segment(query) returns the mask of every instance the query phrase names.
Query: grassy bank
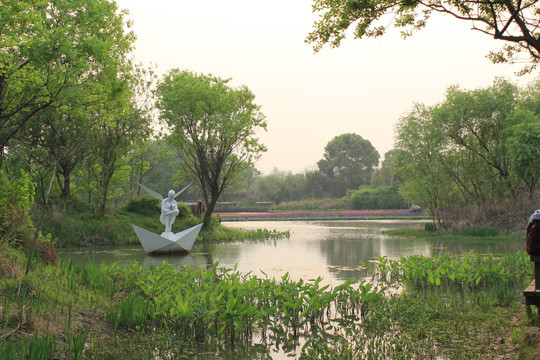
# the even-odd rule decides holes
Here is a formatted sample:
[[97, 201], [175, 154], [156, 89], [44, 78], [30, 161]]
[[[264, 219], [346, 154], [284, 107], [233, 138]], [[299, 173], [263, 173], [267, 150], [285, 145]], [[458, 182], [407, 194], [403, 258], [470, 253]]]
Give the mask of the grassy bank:
[[407, 359], [430, 358], [453, 359], [533, 359], [533, 351], [524, 345], [524, 334], [531, 321], [531, 312], [519, 302], [519, 295], [530, 279], [532, 268], [527, 256], [521, 252], [503, 256], [468, 254], [464, 256], [410, 257], [395, 261], [379, 258], [377, 267], [371, 268], [375, 282], [347, 283], [333, 288], [325, 285], [323, 279], [293, 281], [286, 275], [281, 278], [261, 278], [218, 267], [203, 269], [161, 267], [76, 265], [66, 262], [54, 267], [40, 264], [26, 277], [22, 272], [23, 259], [15, 250], [2, 251], [1, 264], [11, 263], [12, 275], [0, 277], [0, 359], [18, 359], [31, 352], [33, 359], [63, 358], [68, 359], [215, 359], [232, 358], [237, 359], [270, 358], [277, 348], [297, 359]]
[[[105, 217], [99, 216], [96, 209], [88, 204], [77, 200], [52, 200], [46, 213], [43, 225], [43, 233], [50, 234], [57, 247], [76, 247], [122, 245], [140, 244], [131, 225], [133, 224], [158, 234], [163, 231], [163, 226], [159, 220], [160, 212], [159, 201], [150, 197], [141, 197], [133, 200], [124, 207], [116, 209], [109, 209]], [[272, 230], [261, 229], [248, 231], [221, 226], [218, 217], [213, 217], [210, 225], [199, 234], [197, 242], [235, 241], [245, 239], [262, 239], [286, 237], [288, 233], [278, 233]], [[187, 206], [180, 204], [180, 213], [172, 228], [172, 232], [177, 232], [198, 224], [201, 220], [193, 216]], [[34, 215], [40, 215], [37, 210]]]

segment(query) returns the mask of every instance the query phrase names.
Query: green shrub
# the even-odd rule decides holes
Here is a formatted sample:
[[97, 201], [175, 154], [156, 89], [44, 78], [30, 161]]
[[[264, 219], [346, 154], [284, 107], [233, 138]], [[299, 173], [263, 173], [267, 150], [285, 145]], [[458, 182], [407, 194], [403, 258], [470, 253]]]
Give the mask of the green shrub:
[[179, 202], [178, 203], [179, 214], [178, 217], [180, 219], [188, 219], [188, 218], [193, 216], [192, 213], [191, 208], [187, 205], [183, 203]]
[[351, 196], [354, 209], [362, 210], [399, 209], [407, 208], [407, 203], [399, 193], [397, 187], [388, 186], [384, 186], [376, 189], [365, 189], [351, 192]]
[[130, 199], [126, 205], [126, 211], [142, 215], [149, 216], [153, 216], [160, 213], [160, 201], [157, 199], [148, 195], [144, 195], [142, 196]]
[[21, 170], [21, 174], [19, 178], [15, 179], [11, 179], [2, 171], [0, 171], [0, 242], [6, 242], [12, 245], [22, 245], [24, 241], [32, 238], [35, 228], [30, 217], [30, 212], [33, 202], [34, 197], [35, 185], [27, 174]]
[[[130, 199], [126, 205], [124, 209], [128, 212], [134, 213], [145, 216], [155, 216], [161, 214], [161, 204], [159, 200], [151, 196], [147, 195], [142, 196]], [[192, 214], [190, 207], [182, 202], [178, 202], [177, 205], [178, 205], [179, 213], [178, 218], [183, 219], [189, 218]]]
[[[209, 222], [206, 227], [206, 233], [218, 232], [223, 230], [223, 226], [221, 226], [219, 218], [216, 216], [212, 215]], [[194, 226], [201, 221], [191, 221], [193, 222], [189, 222], [190, 226]]]

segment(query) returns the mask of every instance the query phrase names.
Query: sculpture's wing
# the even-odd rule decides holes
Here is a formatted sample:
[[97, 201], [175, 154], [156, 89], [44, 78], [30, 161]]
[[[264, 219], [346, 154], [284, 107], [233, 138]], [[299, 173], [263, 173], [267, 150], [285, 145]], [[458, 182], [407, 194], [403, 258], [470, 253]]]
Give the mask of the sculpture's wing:
[[179, 191], [175, 194], [175, 198], [187, 189], [192, 183], [192, 182], [190, 183], [185, 187], [181, 190]]
[[143, 185], [139, 183], [138, 185], [146, 192], [152, 196], [156, 198], [161, 201], [162, 200], [164, 199], [162, 195], [154, 191]]

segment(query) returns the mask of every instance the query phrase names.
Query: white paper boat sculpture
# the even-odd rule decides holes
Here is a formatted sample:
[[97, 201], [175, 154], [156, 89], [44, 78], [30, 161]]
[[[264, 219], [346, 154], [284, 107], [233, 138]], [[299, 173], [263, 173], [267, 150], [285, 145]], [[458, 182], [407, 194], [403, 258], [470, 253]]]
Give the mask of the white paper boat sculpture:
[[146, 253], [151, 254], [162, 254], [185, 253], [189, 253], [200, 231], [203, 224], [202, 223], [175, 234], [171, 232], [165, 232], [159, 235], [132, 224], [134, 230]]
[[172, 224], [179, 212], [177, 207], [177, 203], [174, 199], [190, 186], [190, 183], [183, 189], [178, 192], [170, 190], [166, 198], [160, 194], [148, 188], [141, 184], [138, 184], [142, 189], [162, 202], [162, 213], [159, 220], [165, 225], [165, 232], [159, 235], [132, 224], [134, 230], [146, 253], [151, 254], [162, 254], [185, 253], [189, 253], [202, 227], [202, 223], [175, 234], [170, 231]]

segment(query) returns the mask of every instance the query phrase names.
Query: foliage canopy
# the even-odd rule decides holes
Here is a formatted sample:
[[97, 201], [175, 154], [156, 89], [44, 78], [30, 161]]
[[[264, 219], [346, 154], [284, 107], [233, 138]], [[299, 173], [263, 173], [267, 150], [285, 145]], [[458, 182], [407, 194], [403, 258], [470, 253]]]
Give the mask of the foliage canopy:
[[314, 0], [313, 11], [320, 14], [322, 18], [314, 24], [314, 29], [305, 40], [313, 44], [315, 51], [319, 51], [325, 44], [329, 44], [333, 47], [338, 47], [352, 27], [355, 38], [376, 37], [383, 35], [387, 30], [388, 24], [393, 22], [394, 26], [401, 28], [403, 37], [410, 36], [413, 32], [426, 26], [428, 20], [433, 13], [441, 13], [450, 15], [460, 20], [469, 21], [472, 25], [472, 29], [507, 42], [502, 51], [490, 52], [490, 57], [493, 62], [503, 62], [516, 60], [520, 53], [526, 53], [532, 65], [523, 71], [530, 71], [540, 59], [540, 42], [538, 30], [540, 24], [538, 0], [525, 1], [517, 0], [461, 0], [455, 1], [443, 0]]
[[330, 178], [336, 178], [341, 180], [344, 186], [341, 190], [340, 196], [344, 195], [347, 189], [355, 189], [364, 184], [369, 184], [372, 171], [379, 164], [379, 154], [370, 141], [363, 138], [360, 135], [352, 133], [347, 133], [335, 137], [326, 145], [323, 157], [317, 164], [321, 172]]
[[[26, 1], [8, 0], [2, 2], [0, 8], [0, 27], [2, 31], [0, 38], [0, 124], [0, 149], [4, 149], [9, 140], [17, 136], [19, 132], [36, 113], [52, 105], [65, 90], [73, 91], [78, 88], [88, 89], [98, 82], [101, 75], [115, 73], [117, 65], [126, 63], [125, 54], [130, 51], [134, 38], [132, 32], [125, 32], [123, 14], [118, 12], [117, 4], [108, 0], [56, 0], [52, 1], [34, 0]], [[55, 104], [59, 107], [70, 105], [65, 102]]]

